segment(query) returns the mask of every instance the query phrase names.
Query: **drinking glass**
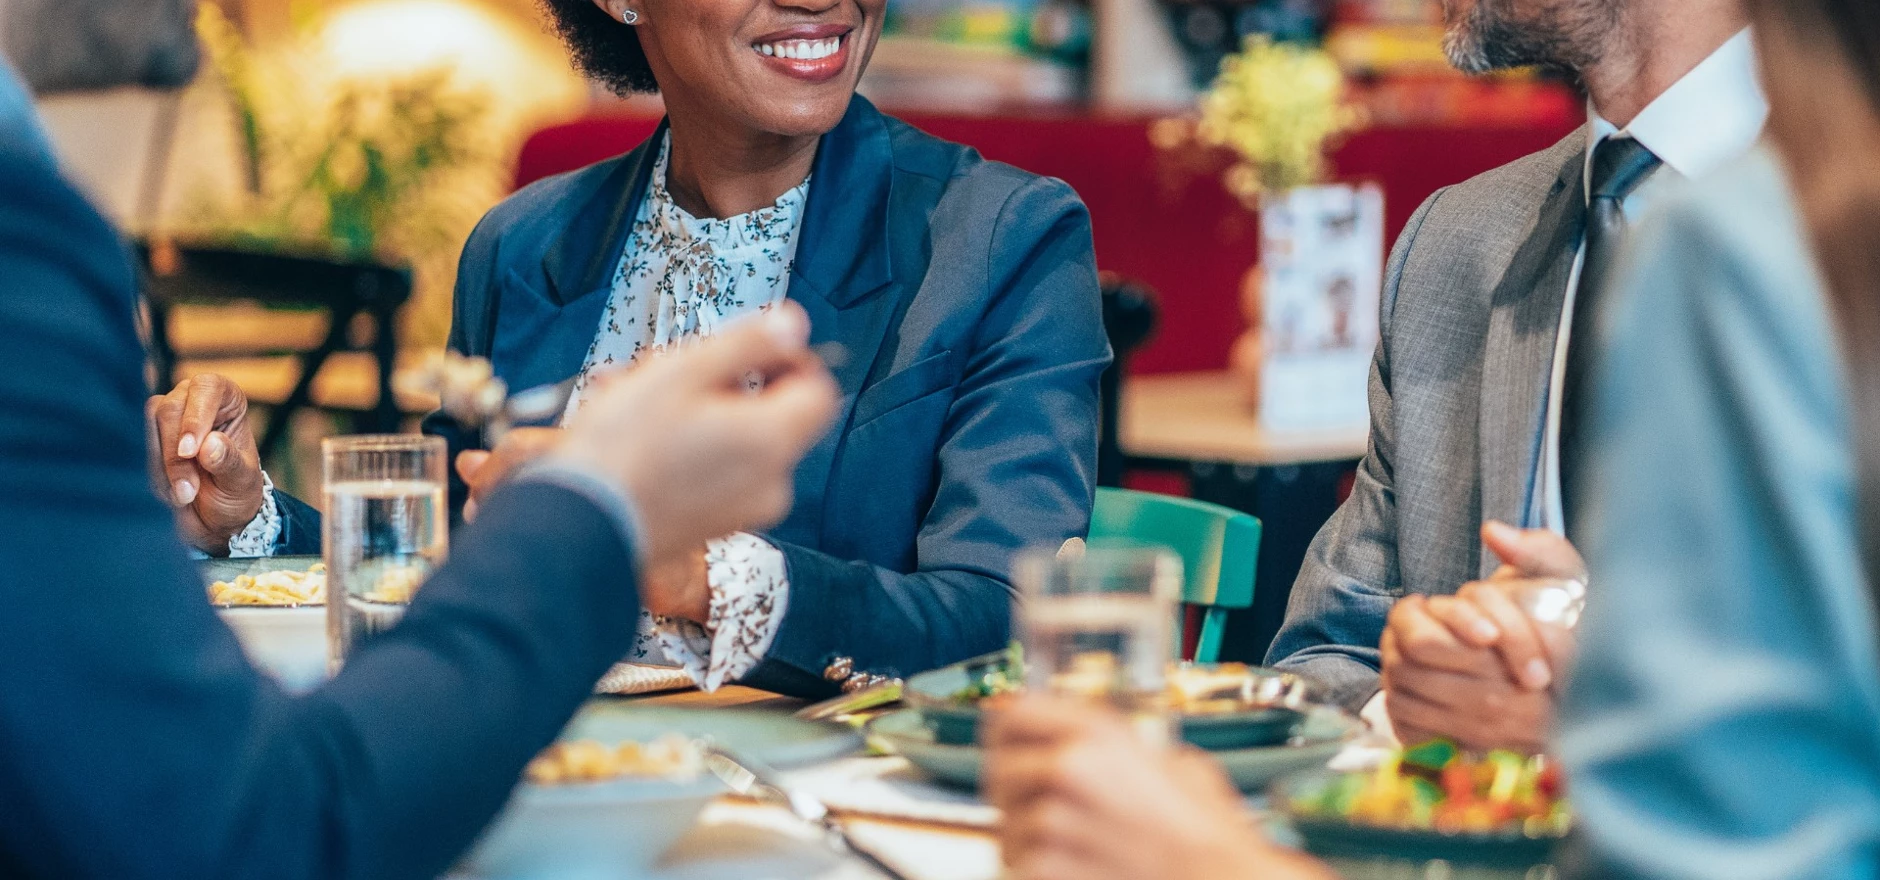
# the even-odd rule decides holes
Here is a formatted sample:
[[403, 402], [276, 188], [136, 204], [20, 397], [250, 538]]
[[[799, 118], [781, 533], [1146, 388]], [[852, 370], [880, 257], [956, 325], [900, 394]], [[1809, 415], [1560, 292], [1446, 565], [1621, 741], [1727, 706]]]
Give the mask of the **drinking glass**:
[[327, 622], [330, 671], [336, 672], [358, 643], [390, 628], [400, 619], [419, 585], [447, 556], [448, 516], [446, 497], [446, 444], [442, 438], [411, 435], [363, 435], [331, 438], [323, 442], [324, 486], [324, 557], [328, 574]]
[[1181, 560], [1166, 548], [1122, 542], [1093, 542], [1080, 553], [1026, 552], [1015, 561], [1014, 578], [1023, 598], [1017, 615], [1029, 691], [1105, 701], [1130, 714], [1148, 740], [1165, 743], [1170, 740], [1166, 682], [1167, 669], [1175, 657], [1175, 618], [1182, 582]]

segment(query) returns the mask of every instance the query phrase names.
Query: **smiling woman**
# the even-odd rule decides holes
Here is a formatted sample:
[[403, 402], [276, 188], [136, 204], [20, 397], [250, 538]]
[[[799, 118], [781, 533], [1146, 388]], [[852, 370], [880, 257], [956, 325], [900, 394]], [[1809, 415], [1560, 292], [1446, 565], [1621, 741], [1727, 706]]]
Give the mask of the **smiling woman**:
[[[788, 297], [809, 309], [817, 342], [838, 342], [848, 355], [837, 371], [850, 403], [842, 421], [798, 472], [796, 510], [766, 536], [734, 535], [700, 549], [689, 565], [647, 577], [641, 657], [679, 662], [708, 688], [731, 679], [805, 695], [944, 664], [998, 647], [1008, 638], [1008, 558], [1026, 545], [1055, 545], [1087, 530], [1093, 487], [1096, 381], [1110, 354], [1103, 337], [1087, 214], [1070, 190], [929, 137], [881, 114], [853, 93], [880, 35], [886, 0], [543, 0], [581, 70], [618, 91], [660, 91], [670, 116], [655, 136], [629, 155], [534, 185], [491, 214], [465, 251], [453, 345], [491, 360], [513, 388], [577, 376], [576, 408], [591, 377], [701, 335]], [[466, 489], [478, 496], [526, 452], [469, 456]]]
[[[854, 92], [881, 30], [886, 0], [542, 0], [582, 71], [618, 91], [659, 91], [669, 116], [650, 139], [625, 155], [531, 185], [491, 211], [468, 242], [460, 265], [450, 346], [460, 354], [486, 358], [511, 390], [575, 380], [567, 415], [578, 411], [606, 374], [709, 335], [788, 298], [811, 315], [812, 341], [844, 352], [833, 366], [845, 398], [836, 426], [796, 471], [794, 509], [773, 531], [714, 539], [640, 584], [646, 609], [633, 659], [682, 666], [707, 689], [731, 681], [811, 697], [995, 650], [1009, 640], [1009, 561], [1016, 551], [1085, 535], [1094, 493], [1098, 378], [1108, 361], [1087, 211], [1066, 185], [998, 164], [885, 116]], [[485, 452], [480, 434], [437, 414], [425, 426], [452, 442], [459, 477], [452, 502], [478, 501], [517, 467], [560, 443], [555, 427], [518, 428]], [[264, 512], [241, 533], [248, 537], [317, 535], [302, 507], [249, 501]], [[274, 540], [276, 552], [310, 552], [312, 547]], [[293, 522], [269, 533], [269, 510]]]

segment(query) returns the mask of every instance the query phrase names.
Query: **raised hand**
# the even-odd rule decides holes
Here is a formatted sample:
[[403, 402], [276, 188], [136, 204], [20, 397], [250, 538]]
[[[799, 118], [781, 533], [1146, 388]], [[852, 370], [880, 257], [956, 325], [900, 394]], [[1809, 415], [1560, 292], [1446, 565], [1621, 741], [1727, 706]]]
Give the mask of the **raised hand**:
[[464, 519], [469, 520], [474, 518], [478, 504], [520, 467], [554, 451], [566, 436], [560, 428], [520, 427], [507, 432], [493, 450], [466, 450], [459, 453], [453, 466], [469, 488], [469, 497], [464, 510]]
[[215, 374], [202, 374], [180, 383], [169, 393], [151, 397], [146, 408], [151, 474], [156, 494], [174, 507], [179, 528], [187, 542], [210, 555], [227, 556], [230, 539], [253, 520], [264, 502], [262, 473], [246, 396], [233, 381]]
[[1011, 876], [1023, 880], [1208, 880], [1215, 878], [1264, 878], [1268, 880], [1330, 880], [1335, 876], [1308, 858], [1276, 847], [1263, 839], [1242, 799], [1212, 759], [1197, 751], [1149, 746], [1118, 713], [1085, 702], [1033, 695], [1016, 699], [989, 713], [983, 734], [988, 749], [983, 792], [1003, 813], [1000, 847]]

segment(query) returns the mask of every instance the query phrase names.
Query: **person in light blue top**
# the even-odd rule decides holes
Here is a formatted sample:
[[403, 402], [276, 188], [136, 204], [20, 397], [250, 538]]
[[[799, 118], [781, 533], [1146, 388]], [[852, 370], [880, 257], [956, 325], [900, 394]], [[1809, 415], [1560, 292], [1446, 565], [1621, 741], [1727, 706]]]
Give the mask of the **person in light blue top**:
[[1603, 878], [1870, 878], [1880, 875], [1880, 667], [1872, 576], [1876, 554], [1876, 400], [1880, 400], [1880, 264], [1875, 263], [1880, 174], [1862, 159], [1880, 150], [1880, 19], [1866, 0], [1756, 0], [1757, 30], [1771, 102], [1770, 144], [1672, 201], [1638, 232], [1600, 325], [1607, 351], [1596, 373], [1595, 454], [1582, 491], [1595, 500], [1579, 523], [1591, 569], [1588, 611], [1557, 738], [1583, 828], [1574, 874]]
[[1880, 870], [1875, 850], [1849, 851], [1848, 837], [1880, 842], [1880, 658], [1855, 529], [1856, 497], [1847, 390], [1824, 292], [1776, 156], [1765, 148], [1672, 203], [1637, 232], [1637, 258], [1612, 297], [1610, 348], [1601, 371], [1596, 456], [1587, 477], [1596, 503], [1583, 522], [1592, 579], [1577, 666], [1565, 700], [1558, 739], [1598, 877], [1713, 878], [1874, 877]]

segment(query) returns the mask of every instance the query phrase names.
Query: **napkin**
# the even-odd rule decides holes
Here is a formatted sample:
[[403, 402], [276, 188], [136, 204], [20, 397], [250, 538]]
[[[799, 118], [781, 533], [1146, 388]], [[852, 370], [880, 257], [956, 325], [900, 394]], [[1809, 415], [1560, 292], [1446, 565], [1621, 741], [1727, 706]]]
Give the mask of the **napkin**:
[[901, 757], [863, 757], [840, 760], [787, 773], [783, 781], [792, 789], [813, 796], [833, 812], [845, 815], [890, 819], [977, 829], [996, 828], [1001, 813], [970, 793], [933, 783]]
[[682, 668], [631, 663], [618, 663], [609, 670], [594, 687], [594, 693], [616, 695], [635, 695], [695, 688], [696, 684], [690, 675]]

